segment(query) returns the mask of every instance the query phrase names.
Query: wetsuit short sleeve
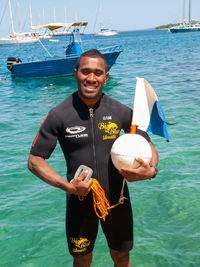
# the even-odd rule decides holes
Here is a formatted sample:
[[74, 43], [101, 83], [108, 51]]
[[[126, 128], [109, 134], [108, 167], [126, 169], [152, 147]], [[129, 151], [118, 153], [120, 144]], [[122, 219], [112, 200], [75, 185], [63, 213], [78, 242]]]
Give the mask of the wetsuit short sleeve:
[[42, 157], [46, 159], [48, 159], [52, 153], [56, 146], [59, 133], [59, 129], [60, 127], [58, 118], [56, 118], [56, 114], [55, 114], [54, 110], [51, 110], [46, 116], [43, 121], [37, 134], [32, 145], [30, 153], [33, 155]]

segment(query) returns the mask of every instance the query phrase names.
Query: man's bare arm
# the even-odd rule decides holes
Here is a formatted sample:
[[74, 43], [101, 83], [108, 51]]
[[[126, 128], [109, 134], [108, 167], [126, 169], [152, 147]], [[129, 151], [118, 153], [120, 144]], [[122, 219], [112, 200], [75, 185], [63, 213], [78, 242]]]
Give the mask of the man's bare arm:
[[86, 196], [89, 192], [92, 184], [92, 179], [91, 179], [86, 183], [85, 184], [82, 180], [86, 177], [86, 174], [84, 173], [74, 181], [71, 183], [68, 182], [55, 172], [43, 158], [41, 157], [30, 154], [28, 161], [28, 167], [31, 172], [45, 182], [55, 187], [59, 188], [68, 193], [71, 194]]

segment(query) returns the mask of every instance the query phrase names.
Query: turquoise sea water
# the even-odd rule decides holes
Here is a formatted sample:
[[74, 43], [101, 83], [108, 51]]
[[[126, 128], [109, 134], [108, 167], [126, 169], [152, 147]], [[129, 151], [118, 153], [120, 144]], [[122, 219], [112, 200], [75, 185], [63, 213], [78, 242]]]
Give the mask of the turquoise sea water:
[[[159, 174], [155, 180], [129, 183], [131, 199], [133, 205], [134, 221], [135, 246], [131, 253], [131, 260], [134, 267], [192, 267], [200, 266], [200, 122], [200, 55], [199, 51], [200, 33], [171, 34], [166, 31], [136, 31], [122, 33], [118, 36], [109, 38], [99, 38], [88, 35], [83, 36], [84, 48], [99, 47], [121, 44], [124, 50], [111, 70], [109, 81], [105, 88], [105, 92], [112, 97], [132, 107], [136, 77], [143, 77], [149, 81], [157, 94], [168, 122], [176, 123], [168, 127], [170, 143], [166, 142], [163, 138], [151, 135], [152, 140], [159, 153]], [[31, 174], [27, 169], [27, 160], [31, 144], [43, 119], [50, 108], [61, 102], [64, 98], [76, 90], [76, 86], [73, 77], [48, 79], [12, 80], [9, 75], [5, 81], [7, 73], [6, 62], [7, 56], [18, 56], [22, 58], [45, 57], [45, 52], [36, 44], [31, 45], [0, 46], [0, 76], [3, 80], [0, 84], [0, 267], [37, 267], [44, 266], [55, 267], [72, 267], [72, 259], [68, 252], [65, 234], [65, 193], [46, 184]], [[105, 239], [100, 228], [94, 251], [92, 267], [113, 267]], [[61, 150], [58, 146], [48, 162], [58, 173], [65, 177], [66, 169]], [[64, 54], [63, 48], [65, 39], [61, 38], [61, 42], [57, 44], [45, 41], [50, 50], [61, 56]]]

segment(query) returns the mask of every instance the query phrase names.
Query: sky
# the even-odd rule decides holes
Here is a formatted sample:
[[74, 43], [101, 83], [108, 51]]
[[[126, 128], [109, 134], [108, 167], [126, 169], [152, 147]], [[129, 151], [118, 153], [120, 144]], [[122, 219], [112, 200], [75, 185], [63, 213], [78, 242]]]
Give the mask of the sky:
[[[29, 8], [31, 5], [32, 15], [32, 25], [46, 24], [52, 22], [61, 22], [86, 21], [89, 23], [84, 33], [92, 33], [99, 30], [100, 25], [100, 21], [102, 21], [102, 26], [106, 28], [111, 28], [120, 31], [140, 30], [145, 29], [150, 29], [160, 25], [171, 23], [177, 23], [182, 21], [183, 15], [183, 2], [185, 1], [185, 18], [188, 18], [188, 4], [189, 0], [79, 0], [74, 1], [70, 0], [11, 0], [11, 2], [15, 31], [29, 31], [30, 27], [30, 15]], [[0, 0], [0, 37], [8, 36], [11, 32], [11, 25], [8, 4], [8, 0]], [[191, 14], [192, 19], [200, 19], [200, 0], [191, 0], [192, 3]]]

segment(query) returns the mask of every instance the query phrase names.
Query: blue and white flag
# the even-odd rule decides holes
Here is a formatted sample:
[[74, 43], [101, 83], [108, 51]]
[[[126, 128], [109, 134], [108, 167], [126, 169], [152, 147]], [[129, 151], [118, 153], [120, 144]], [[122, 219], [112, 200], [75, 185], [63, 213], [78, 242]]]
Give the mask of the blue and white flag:
[[135, 95], [134, 99], [133, 112], [132, 125], [136, 125], [137, 127], [138, 128], [144, 131], [149, 132], [153, 134], [158, 135], [165, 138], [169, 143], [169, 138], [166, 125], [165, 116], [157, 97], [157, 96], [150, 84], [143, 78], [136, 78], [136, 84]]

